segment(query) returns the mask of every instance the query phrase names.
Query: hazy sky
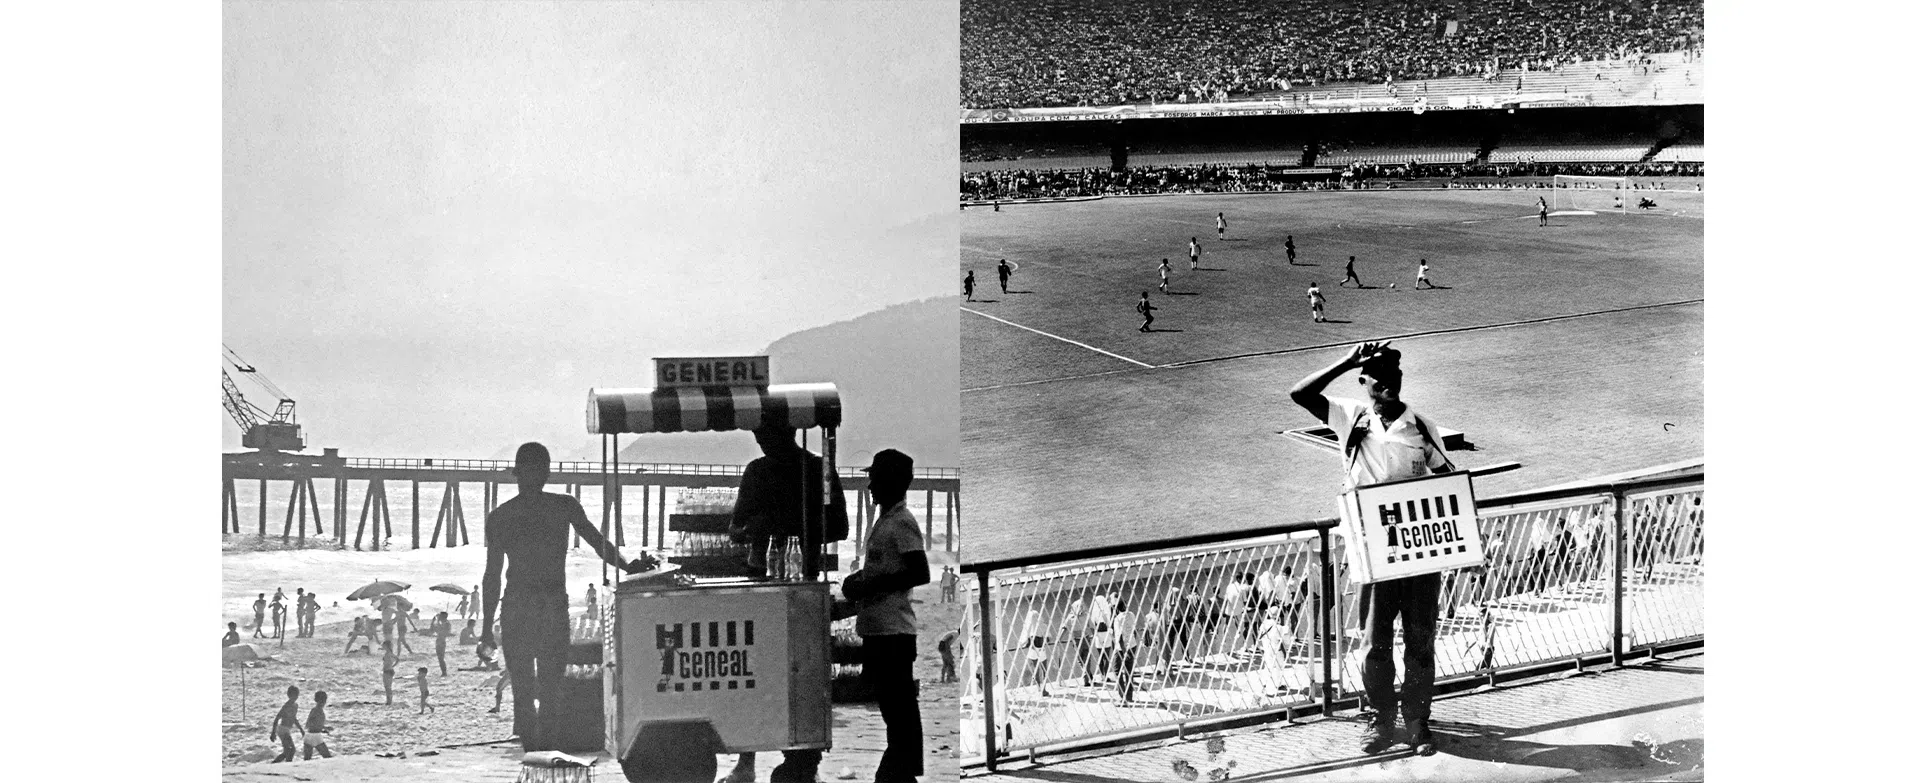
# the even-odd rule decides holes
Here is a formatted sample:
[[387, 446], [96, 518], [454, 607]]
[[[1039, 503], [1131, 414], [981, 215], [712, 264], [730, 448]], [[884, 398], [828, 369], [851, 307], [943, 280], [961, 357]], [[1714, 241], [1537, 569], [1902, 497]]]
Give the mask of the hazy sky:
[[[649, 385], [650, 357], [754, 352], [787, 333], [955, 289], [953, 173], [957, 170], [957, 3], [806, 2], [228, 2], [224, 28], [223, 339], [296, 399], [311, 447], [336, 446], [353, 455], [483, 457], [517, 441], [541, 437], [567, 449], [586, 443], [583, 403], [590, 386]], [[238, 448], [238, 429], [225, 423], [225, 445]]]

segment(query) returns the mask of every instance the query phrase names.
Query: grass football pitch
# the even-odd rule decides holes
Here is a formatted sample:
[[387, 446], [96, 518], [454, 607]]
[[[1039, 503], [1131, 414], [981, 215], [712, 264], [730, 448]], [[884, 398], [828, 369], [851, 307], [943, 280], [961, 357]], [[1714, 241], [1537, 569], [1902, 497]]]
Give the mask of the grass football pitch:
[[[1665, 193], [1659, 211], [1555, 216], [1539, 226], [1536, 191], [1395, 190], [1391, 191], [1145, 197], [969, 209], [962, 214], [961, 261], [981, 283], [961, 314], [964, 466], [968, 480], [965, 559], [972, 561], [1331, 516], [1341, 476], [1336, 454], [1278, 434], [1317, 423], [1285, 397], [1292, 383], [1335, 360], [1355, 342], [1388, 339], [1404, 352], [1407, 403], [1444, 427], [1464, 431], [1475, 448], [1453, 456], [1466, 467], [1516, 459], [1526, 467], [1476, 482], [1481, 498], [1703, 456], [1703, 193]], [[1156, 307], [1153, 333], [1141, 333], [1134, 306], [1145, 290]], [[1313, 323], [1306, 289], [1316, 281], [1327, 300], [1326, 323]], [[1002, 294], [993, 269], [1002, 257], [1019, 266]], [[1416, 268], [1424, 257], [1435, 290], [1414, 290]], [[1187, 242], [1197, 236], [1202, 246], [1200, 270], [1188, 270]], [[1365, 288], [1340, 285], [1349, 255]], [[1173, 267], [1168, 293], [1157, 290], [1162, 257]], [[1360, 397], [1350, 374], [1328, 393]], [[1288, 266], [1282, 244], [1291, 234], [1299, 263]], [[1216, 238], [1215, 214], [1226, 213], [1226, 239]]]

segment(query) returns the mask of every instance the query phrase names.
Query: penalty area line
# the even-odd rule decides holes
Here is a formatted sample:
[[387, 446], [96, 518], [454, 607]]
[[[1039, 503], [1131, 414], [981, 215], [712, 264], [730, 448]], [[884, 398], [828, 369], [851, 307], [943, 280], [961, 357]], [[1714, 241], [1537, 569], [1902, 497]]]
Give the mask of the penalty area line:
[[962, 310], [985, 318], [1063, 342], [1084, 348], [1088, 350], [1128, 362], [1143, 368], [1151, 368], [1155, 366], [1067, 338], [1052, 334], [969, 308], [961, 307]]

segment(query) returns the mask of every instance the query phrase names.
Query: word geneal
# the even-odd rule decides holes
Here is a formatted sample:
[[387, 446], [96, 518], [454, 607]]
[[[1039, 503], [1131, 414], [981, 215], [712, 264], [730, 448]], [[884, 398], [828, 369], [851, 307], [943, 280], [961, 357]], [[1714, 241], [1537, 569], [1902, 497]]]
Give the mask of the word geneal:
[[685, 691], [754, 689], [756, 683], [750, 655], [754, 642], [754, 621], [719, 621], [666, 624], [656, 624], [656, 648], [661, 654], [660, 677], [656, 691]]
[[724, 357], [712, 358], [656, 359], [656, 388], [674, 388], [716, 386], [765, 386], [769, 384], [768, 357]]

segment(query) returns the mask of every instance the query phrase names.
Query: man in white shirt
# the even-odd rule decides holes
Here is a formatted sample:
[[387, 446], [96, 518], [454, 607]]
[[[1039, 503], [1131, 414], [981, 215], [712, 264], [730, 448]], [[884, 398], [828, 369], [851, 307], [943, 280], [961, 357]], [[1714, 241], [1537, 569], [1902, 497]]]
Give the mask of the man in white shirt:
[[875, 783], [913, 782], [923, 773], [922, 727], [912, 664], [916, 655], [917, 619], [911, 601], [912, 588], [932, 582], [920, 525], [904, 504], [912, 479], [913, 459], [897, 450], [887, 449], [875, 454], [868, 472], [870, 492], [881, 511], [868, 534], [863, 567], [842, 581], [842, 595], [857, 604], [856, 632], [863, 638], [862, 676], [874, 691], [887, 731], [887, 745], [874, 775]]
[[[1383, 342], [1357, 345], [1342, 360], [1301, 380], [1290, 391], [1290, 398], [1340, 435], [1349, 488], [1452, 471], [1453, 467], [1433, 434], [1434, 428], [1398, 398], [1402, 379], [1398, 353]], [[1396, 712], [1405, 716], [1411, 746], [1424, 756], [1435, 752], [1428, 724], [1434, 677], [1434, 647], [1441, 576], [1435, 573], [1384, 581], [1363, 587], [1360, 599], [1363, 622], [1369, 636], [1362, 674], [1368, 699], [1376, 711], [1362, 745], [1368, 754], [1383, 752], [1393, 744]], [[1368, 399], [1329, 398], [1323, 393], [1333, 380], [1355, 368]], [[1405, 644], [1403, 694], [1394, 693], [1393, 618], [1401, 617]]]

